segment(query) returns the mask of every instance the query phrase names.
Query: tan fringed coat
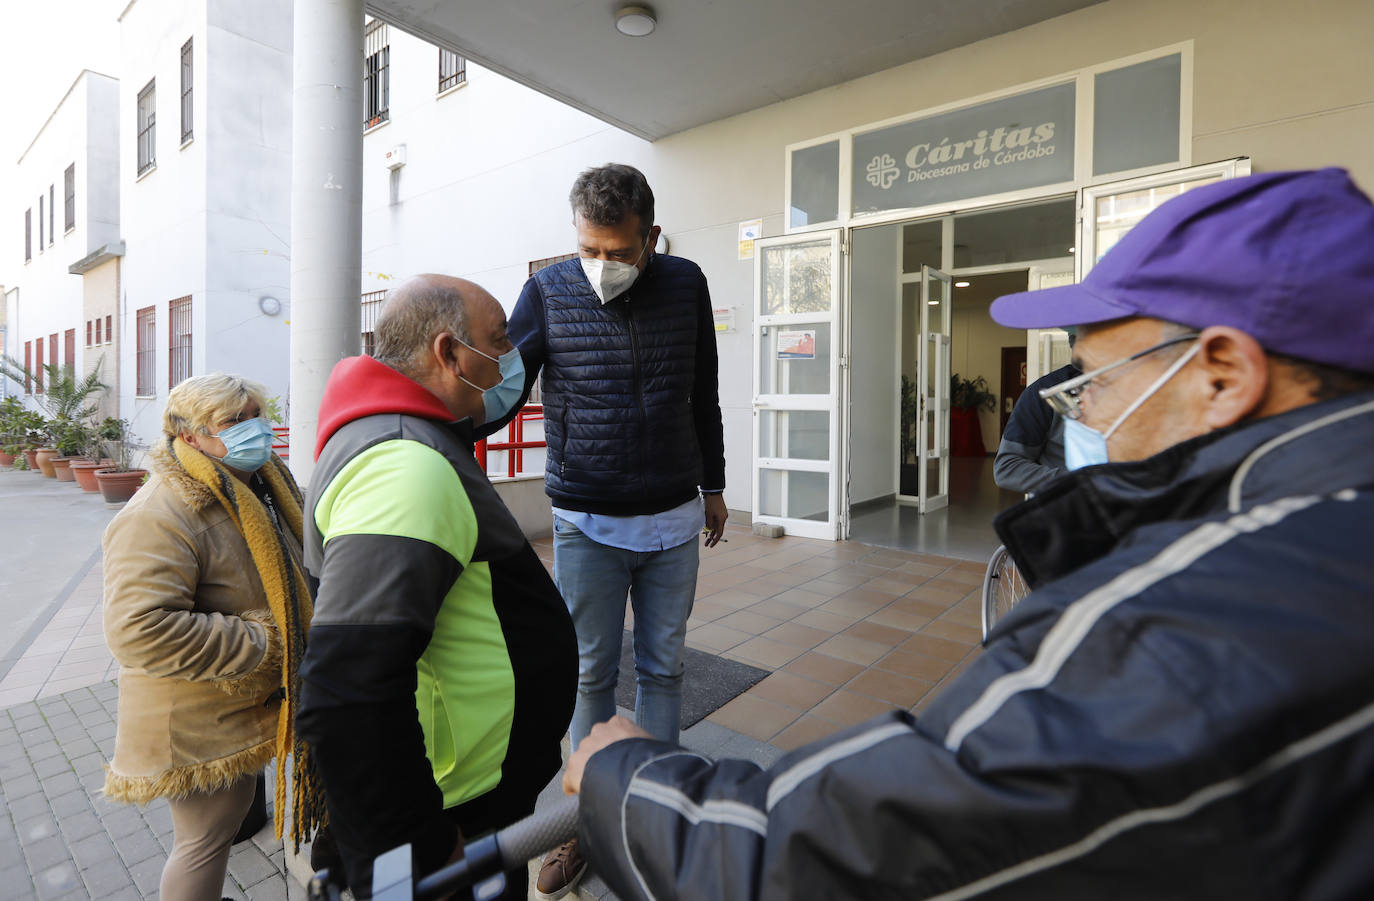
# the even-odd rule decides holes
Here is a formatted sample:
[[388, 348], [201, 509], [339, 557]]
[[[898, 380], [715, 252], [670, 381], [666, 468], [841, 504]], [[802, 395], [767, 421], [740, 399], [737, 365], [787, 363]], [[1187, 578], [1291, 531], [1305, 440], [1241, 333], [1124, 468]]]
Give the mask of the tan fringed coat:
[[[150, 479], [112, 521], [104, 534], [104, 633], [111, 652], [120, 665], [117, 728], [114, 757], [107, 770], [105, 793], [114, 799], [142, 804], [161, 796], [181, 797], [192, 791], [214, 791], [262, 768], [274, 755], [280, 701], [268, 699], [281, 683], [281, 645], [262, 584], [244, 539], [209, 489], [186, 474], [166, 450], [157, 452]], [[299, 558], [299, 546], [288, 536], [292, 551]]]

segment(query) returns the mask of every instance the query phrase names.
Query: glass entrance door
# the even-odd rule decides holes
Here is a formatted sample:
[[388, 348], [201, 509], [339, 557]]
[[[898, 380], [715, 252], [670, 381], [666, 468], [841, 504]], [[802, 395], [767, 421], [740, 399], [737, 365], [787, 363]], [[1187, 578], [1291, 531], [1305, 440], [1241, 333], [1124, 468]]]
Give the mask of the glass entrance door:
[[835, 230], [759, 240], [756, 244], [755, 275], [753, 442], [753, 508], [755, 521], [781, 525], [787, 534], [832, 540], [843, 538], [847, 507], [844, 478], [842, 407], [845, 347], [841, 296], [841, 231]]
[[918, 343], [918, 426], [917, 445], [921, 454], [921, 465], [918, 471], [918, 489], [919, 512], [923, 514], [948, 506], [950, 478], [950, 397], [951, 369], [952, 279], [943, 272], [923, 265], [919, 308], [921, 339]]

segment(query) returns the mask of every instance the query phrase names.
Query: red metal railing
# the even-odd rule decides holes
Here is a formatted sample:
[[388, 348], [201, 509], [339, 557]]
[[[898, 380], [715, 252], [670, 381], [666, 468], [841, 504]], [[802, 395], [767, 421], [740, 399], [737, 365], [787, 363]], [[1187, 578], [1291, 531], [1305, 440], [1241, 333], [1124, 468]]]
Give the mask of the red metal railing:
[[[497, 442], [486, 439], [478, 441], [475, 446], [476, 459], [485, 471], [489, 472], [488, 461], [488, 452], [506, 452], [507, 476], [512, 478], [523, 472], [523, 450], [542, 448], [547, 446], [543, 440], [534, 441], [524, 439], [525, 423], [543, 420], [542, 404], [528, 404], [519, 411], [507, 427], [507, 441]], [[284, 460], [289, 459], [289, 427], [277, 426], [272, 429], [274, 436], [272, 451]]]
[[289, 459], [289, 428], [285, 426], [276, 426], [272, 428], [274, 435], [274, 440], [272, 446], [272, 451], [283, 460]]
[[543, 420], [543, 404], [526, 404], [507, 426], [507, 440], [503, 442], [494, 442], [489, 439], [478, 441], [475, 447], [477, 461], [489, 475], [488, 452], [506, 452], [507, 476], [512, 478], [523, 471], [523, 451], [528, 449], [543, 448], [547, 445], [544, 441], [526, 441], [524, 435], [524, 423]]

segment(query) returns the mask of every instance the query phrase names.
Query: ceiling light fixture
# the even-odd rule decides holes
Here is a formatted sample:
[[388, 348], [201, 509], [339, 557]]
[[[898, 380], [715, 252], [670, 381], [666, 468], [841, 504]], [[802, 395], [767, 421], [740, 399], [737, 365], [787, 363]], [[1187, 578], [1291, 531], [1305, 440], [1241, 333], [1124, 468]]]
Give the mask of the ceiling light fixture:
[[653, 32], [656, 26], [656, 17], [650, 8], [643, 6], [624, 6], [615, 15], [615, 27], [622, 34], [633, 37], [646, 36]]
[[969, 287], [970, 283], [971, 282], [965, 281], [954, 282], [954, 287], [958, 288], [962, 288]]
[[938, 306], [941, 302], [937, 300], [930, 300], [929, 302], [928, 300], [928, 305], [934, 306]]

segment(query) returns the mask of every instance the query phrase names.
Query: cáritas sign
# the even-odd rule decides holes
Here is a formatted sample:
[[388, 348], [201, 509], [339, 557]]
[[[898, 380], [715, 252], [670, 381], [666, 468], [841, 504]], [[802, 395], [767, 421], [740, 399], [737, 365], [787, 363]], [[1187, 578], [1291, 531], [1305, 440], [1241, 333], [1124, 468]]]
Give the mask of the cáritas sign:
[[852, 209], [858, 213], [918, 207], [1074, 180], [1075, 84], [1066, 83], [855, 135], [853, 141]]

